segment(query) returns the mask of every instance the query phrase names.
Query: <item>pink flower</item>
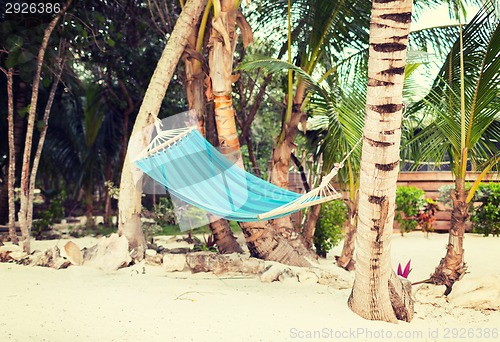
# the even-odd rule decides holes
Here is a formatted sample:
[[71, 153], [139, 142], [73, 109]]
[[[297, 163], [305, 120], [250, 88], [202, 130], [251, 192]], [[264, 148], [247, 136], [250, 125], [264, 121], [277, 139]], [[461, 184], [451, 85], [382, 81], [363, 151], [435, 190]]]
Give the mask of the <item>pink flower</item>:
[[408, 276], [412, 269], [410, 269], [411, 259], [410, 259], [406, 265], [404, 271], [402, 271], [402, 268], [400, 262], [398, 265], [397, 275], [402, 277], [404, 278], [408, 278]]

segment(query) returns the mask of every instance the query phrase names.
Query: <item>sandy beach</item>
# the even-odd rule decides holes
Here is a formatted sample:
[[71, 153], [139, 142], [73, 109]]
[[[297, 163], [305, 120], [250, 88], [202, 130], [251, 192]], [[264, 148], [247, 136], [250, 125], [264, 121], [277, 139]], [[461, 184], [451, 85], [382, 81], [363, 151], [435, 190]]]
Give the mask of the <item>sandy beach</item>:
[[[439, 341], [470, 340], [499, 341], [500, 311], [500, 238], [467, 234], [465, 242], [465, 256], [469, 273], [457, 284], [449, 298], [443, 296], [444, 288], [425, 284], [413, 286], [416, 316], [411, 323], [394, 324], [364, 320], [351, 312], [346, 303], [349, 296], [354, 275], [334, 265], [334, 255], [339, 254], [340, 245], [330, 252], [327, 259], [320, 260], [318, 267], [334, 275], [334, 280], [326, 285], [310, 282], [299, 282], [292, 277], [272, 283], [261, 282], [259, 276], [240, 274], [215, 275], [210, 273], [167, 272], [161, 267], [142, 263], [110, 273], [84, 266], [74, 266], [61, 270], [4, 263], [0, 263], [0, 284], [1, 302], [0, 321], [1, 341], [269, 341], [335, 341], [381, 341], [392, 339], [415, 341]], [[445, 254], [447, 234], [430, 234], [428, 238], [417, 231], [402, 237], [395, 234], [392, 240], [392, 258], [394, 267], [411, 259], [413, 269], [408, 278], [414, 282], [427, 278]], [[33, 248], [42, 250], [57, 244], [62, 247], [63, 240], [33, 241]], [[96, 243], [94, 238], [71, 239], [81, 248]], [[171, 237], [163, 239], [175, 243]]]

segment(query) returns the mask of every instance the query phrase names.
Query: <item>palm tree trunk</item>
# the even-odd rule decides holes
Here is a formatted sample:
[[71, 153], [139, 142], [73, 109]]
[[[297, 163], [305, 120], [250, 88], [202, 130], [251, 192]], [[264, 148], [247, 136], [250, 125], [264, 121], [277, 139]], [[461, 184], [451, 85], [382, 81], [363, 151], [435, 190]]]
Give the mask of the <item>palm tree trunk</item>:
[[[202, 68], [201, 61], [191, 56], [187, 56], [185, 60], [186, 86], [186, 91], [189, 109], [195, 111], [197, 119], [199, 132], [200, 131], [204, 137], [206, 134], [205, 127], [206, 107], [206, 103], [204, 91], [204, 74]], [[210, 222], [209, 227], [214, 237], [214, 241], [218, 248], [218, 250], [221, 254], [240, 253], [244, 253], [230, 228], [228, 221], [224, 219], [216, 220], [209, 216]], [[198, 31], [194, 29], [188, 41], [189, 48], [194, 50], [196, 46], [197, 36]]]
[[188, 38], [195, 26], [207, 0], [188, 0], [178, 20], [163, 52], [150, 82], [133, 128], [129, 141], [120, 183], [119, 216], [119, 234], [127, 237], [130, 249], [135, 250], [137, 259], [143, 259], [146, 243], [141, 224], [140, 213], [142, 208], [141, 204], [142, 184], [134, 181], [133, 173], [137, 170], [132, 163], [133, 158], [147, 146], [151, 137], [143, 135], [143, 129], [153, 124], [158, 115], [165, 94], [174, 71], [187, 43]]
[[293, 266], [308, 267], [312, 264], [300, 253], [284, 238], [280, 234], [279, 235], [268, 221], [259, 221], [261, 222], [239, 223], [245, 237], [251, 256], [265, 260], [274, 261]]
[[457, 178], [455, 182], [456, 189], [451, 191], [451, 196], [453, 204], [453, 210], [451, 216], [451, 226], [449, 234], [449, 240], [447, 248], [447, 253], [433, 273], [430, 278], [430, 282], [439, 285], [445, 285], [446, 289], [445, 296], [451, 292], [453, 284], [462, 278], [466, 270], [466, 266], [464, 262], [464, 254], [463, 243], [466, 225], [466, 222], [469, 216], [469, 210], [470, 204], [466, 202], [467, 194], [465, 190], [465, 178]]
[[[213, 20], [210, 41], [209, 61], [211, 82], [215, 109], [216, 128], [220, 146], [224, 154], [237, 165], [244, 168], [236, 126], [235, 111], [232, 103], [233, 61], [235, 27], [237, 14], [234, 0], [222, 0], [219, 16]], [[273, 228], [266, 222], [239, 223], [245, 236], [247, 245], [252, 256], [268, 260], [276, 261], [292, 265], [303, 266], [310, 266], [309, 262], [300, 254], [284, 239], [274, 232]]]
[[[298, 131], [298, 124], [302, 121], [305, 114], [300, 109], [304, 97], [305, 89], [305, 83], [301, 81], [297, 87], [292, 108], [292, 112], [290, 120], [282, 123], [282, 130], [276, 146], [273, 150], [271, 169], [271, 182], [276, 185], [283, 188], [288, 189], [289, 182], [288, 181], [289, 176], [290, 160], [292, 151], [295, 147], [294, 140]], [[293, 226], [289, 215], [284, 217], [273, 220], [273, 225], [281, 235], [290, 241], [295, 238]]]
[[390, 243], [394, 218], [396, 185], [398, 173], [402, 114], [402, 93], [408, 36], [410, 28], [412, 5], [412, 0], [372, 0], [372, 16], [370, 26], [370, 45], [368, 71], [367, 106], [363, 136], [359, 200], [359, 213], [356, 242], [357, 248], [355, 279], [348, 304], [352, 311], [366, 319], [393, 322], [398, 320], [410, 321], [414, 314], [410, 283], [396, 276], [391, 266]]
[[[283, 188], [288, 189], [288, 182], [290, 162], [292, 150], [295, 148], [294, 140], [298, 130], [298, 123], [302, 121], [305, 115], [300, 109], [301, 104], [304, 96], [305, 86], [304, 82], [300, 82], [295, 97], [291, 118], [288, 122], [283, 124], [281, 137], [273, 151], [272, 161], [271, 178], [272, 183]], [[287, 240], [299, 254], [313, 258], [316, 257], [306, 246], [301, 235], [296, 232], [291, 221], [290, 216], [286, 216], [272, 220], [273, 227], [277, 230], [277, 232]]]
[[304, 242], [305, 246], [309, 249], [311, 249], [313, 245], [314, 235], [316, 227], [319, 217], [321, 210], [321, 204], [316, 204], [310, 208], [310, 210], [303, 228]]
[[213, 19], [209, 45], [209, 60], [210, 74], [215, 112], [215, 122], [219, 143], [219, 147], [223, 153], [239, 167], [244, 168], [236, 126], [235, 117], [235, 111], [232, 101], [232, 90], [233, 52], [236, 18], [234, 14], [235, 5], [233, 0], [221, 1], [221, 9], [218, 17]]

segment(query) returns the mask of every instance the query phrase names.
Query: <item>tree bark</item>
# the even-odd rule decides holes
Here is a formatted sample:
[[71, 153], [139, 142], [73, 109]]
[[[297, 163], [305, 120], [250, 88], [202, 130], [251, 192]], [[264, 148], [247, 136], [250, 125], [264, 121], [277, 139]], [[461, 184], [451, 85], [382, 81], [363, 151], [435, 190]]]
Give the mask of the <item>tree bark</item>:
[[[186, 91], [189, 109], [195, 111], [198, 124], [198, 129], [204, 137], [206, 134], [205, 127], [206, 107], [206, 102], [204, 90], [204, 81], [205, 75], [202, 68], [202, 62], [188, 53], [184, 60], [185, 64], [186, 84]], [[214, 218], [209, 215], [210, 222], [209, 227], [214, 237], [214, 241], [218, 248], [219, 253], [223, 254], [238, 253], [244, 253], [230, 228], [228, 221], [224, 219], [214, 221]], [[199, 51], [195, 52], [198, 31], [194, 29], [188, 40], [188, 47], [198, 55]], [[198, 59], [202, 56], [200, 52]]]
[[[295, 147], [294, 140], [298, 130], [298, 125], [302, 120], [302, 118], [305, 114], [301, 112], [300, 107], [302, 102], [303, 96], [300, 96], [300, 100], [294, 100], [290, 122], [283, 123], [281, 138], [273, 150], [271, 172], [271, 182], [276, 185], [283, 188], [288, 189], [289, 184], [288, 180], [289, 176], [290, 160], [292, 151]], [[282, 236], [289, 240], [294, 239], [294, 230], [289, 216], [284, 217], [272, 220], [273, 225]]]
[[457, 178], [455, 182], [456, 189], [451, 191], [451, 196], [453, 204], [453, 208], [451, 216], [451, 226], [449, 234], [449, 240], [447, 248], [447, 253], [433, 273], [430, 278], [430, 282], [437, 285], [446, 285], [445, 296], [451, 292], [453, 284], [462, 278], [466, 270], [466, 266], [464, 262], [464, 254], [463, 243], [466, 225], [466, 222], [469, 216], [469, 210], [470, 204], [466, 202], [467, 194], [465, 190], [465, 178]]
[[34, 204], [30, 200], [30, 195], [29, 191], [30, 187], [30, 182], [35, 182], [35, 179], [30, 179], [29, 175], [31, 154], [33, 134], [35, 123], [38, 98], [39, 86], [41, 75], [41, 71], [45, 54], [50, 37], [57, 23], [73, 0], [68, 0], [66, 4], [45, 29], [43, 39], [38, 53], [36, 73], [33, 79], [32, 94], [28, 118], [27, 128], [23, 158], [21, 176], [21, 191], [20, 195], [21, 203], [19, 214], [19, 219], [22, 238], [22, 245], [24, 252], [30, 254], [30, 239], [32, 222], [29, 218], [29, 207]]
[[58, 70], [53, 81], [44, 113], [42, 121], [43, 125], [40, 130], [40, 136], [34, 158], [30, 177], [29, 190], [29, 203], [27, 216], [28, 218], [28, 222], [32, 222], [33, 214], [33, 207], [35, 184], [36, 177], [41, 155], [47, 131], [50, 114], [52, 106], [64, 67], [64, 62], [65, 62], [63, 54], [65, 53], [66, 49], [64, 41], [59, 47], [58, 52], [59, 53], [58, 60]]
[[314, 234], [321, 210], [321, 204], [316, 204], [310, 208], [310, 212], [309, 213], [303, 229], [304, 241], [305, 246], [309, 249], [311, 249], [313, 245], [314, 239]]
[[[232, 84], [234, 79], [232, 73], [234, 45], [234, 33], [237, 14], [234, 0], [222, 0], [221, 5], [221, 10], [218, 17], [213, 19], [210, 41], [209, 61], [212, 90], [215, 108], [216, 127], [220, 146], [224, 154], [237, 165], [244, 168], [236, 126], [235, 111], [232, 102]], [[309, 262], [301, 255], [284, 239], [275, 233], [266, 220], [262, 222], [239, 223], [245, 236], [247, 245], [252, 255], [259, 258], [276, 261], [292, 265], [303, 266], [310, 266]]]
[[412, 5], [412, 0], [387, 1], [383, 0], [372, 0], [372, 16], [370, 26], [370, 47], [369, 54], [367, 100], [365, 123], [363, 131], [363, 143], [360, 172], [359, 213], [356, 242], [357, 248], [355, 278], [348, 304], [352, 311], [366, 319], [393, 322], [398, 320], [410, 321], [414, 315], [413, 303], [411, 296], [411, 284], [395, 275], [390, 263], [390, 244], [394, 217], [396, 185], [398, 173], [402, 114], [402, 93], [408, 36], [410, 28]]
[[336, 261], [338, 266], [347, 270], [351, 271], [355, 269], [355, 264], [354, 255], [356, 234], [357, 230], [358, 210], [358, 201], [356, 193], [353, 195], [351, 190], [351, 197], [348, 206], [349, 218], [345, 228], [346, 229], [344, 239], [343, 248], [340, 256], [336, 256]]
[[151, 137], [144, 133], [145, 128], [153, 124], [158, 115], [165, 94], [174, 71], [187, 43], [187, 39], [195, 27], [202, 10], [206, 4], [206, 0], [188, 0], [185, 5], [157, 65], [145, 95], [134, 125], [129, 141], [120, 183], [119, 216], [119, 234], [127, 237], [130, 249], [135, 250], [136, 256], [139, 260], [143, 258], [146, 246], [146, 242], [142, 229], [140, 215], [142, 207], [141, 205], [142, 183], [135, 184], [133, 174], [137, 169], [132, 163], [133, 158], [145, 148]]
[[245, 223], [239, 222], [240, 226], [245, 236], [247, 245], [252, 256], [258, 258], [266, 260], [279, 262], [288, 265], [304, 267], [310, 267], [311, 264], [304, 255], [300, 253], [285, 239], [280, 234], [279, 235], [268, 221], [267, 221]]
[[[103, 219], [104, 223], [104, 225], [108, 226], [112, 226], [112, 213], [111, 200], [110, 187], [105, 182], [105, 196], [104, 215]], [[113, 177], [112, 178], [113, 171], [111, 166], [110, 157], [106, 156], [107, 161], [105, 167], [105, 179], [107, 182], [111, 182]]]
[[221, 152], [238, 166], [244, 168], [236, 126], [235, 115], [235, 111], [232, 101], [232, 88], [233, 78], [232, 78], [235, 29], [236, 21], [236, 12], [233, 0], [222, 0], [219, 15], [212, 20], [212, 25], [209, 44], [209, 65], [213, 99], [215, 110], [215, 123]]
[[7, 86], [8, 108], [8, 134], [9, 158], [7, 184], [8, 202], [8, 218], [9, 236], [12, 243], [17, 244], [19, 243], [15, 225], [15, 195], [14, 191], [15, 179], [15, 166], [16, 158], [14, 138], [14, 113], [13, 90], [13, 71], [10, 67], [7, 72]]

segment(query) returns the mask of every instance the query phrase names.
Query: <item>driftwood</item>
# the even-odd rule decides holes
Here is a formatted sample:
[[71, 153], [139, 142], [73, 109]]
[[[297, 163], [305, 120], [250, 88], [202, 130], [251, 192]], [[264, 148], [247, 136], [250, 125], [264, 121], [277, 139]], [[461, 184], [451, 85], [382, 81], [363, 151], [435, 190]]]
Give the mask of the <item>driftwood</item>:
[[261, 260], [237, 253], [223, 255], [210, 252], [197, 252], [193, 253], [186, 254], [186, 260], [187, 264], [193, 273], [204, 272], [213, 272], [214, 274], [231, 273], [235, 272], [239, 273], [256, 274], [261, 273], [264, 269], [264, 262]]

